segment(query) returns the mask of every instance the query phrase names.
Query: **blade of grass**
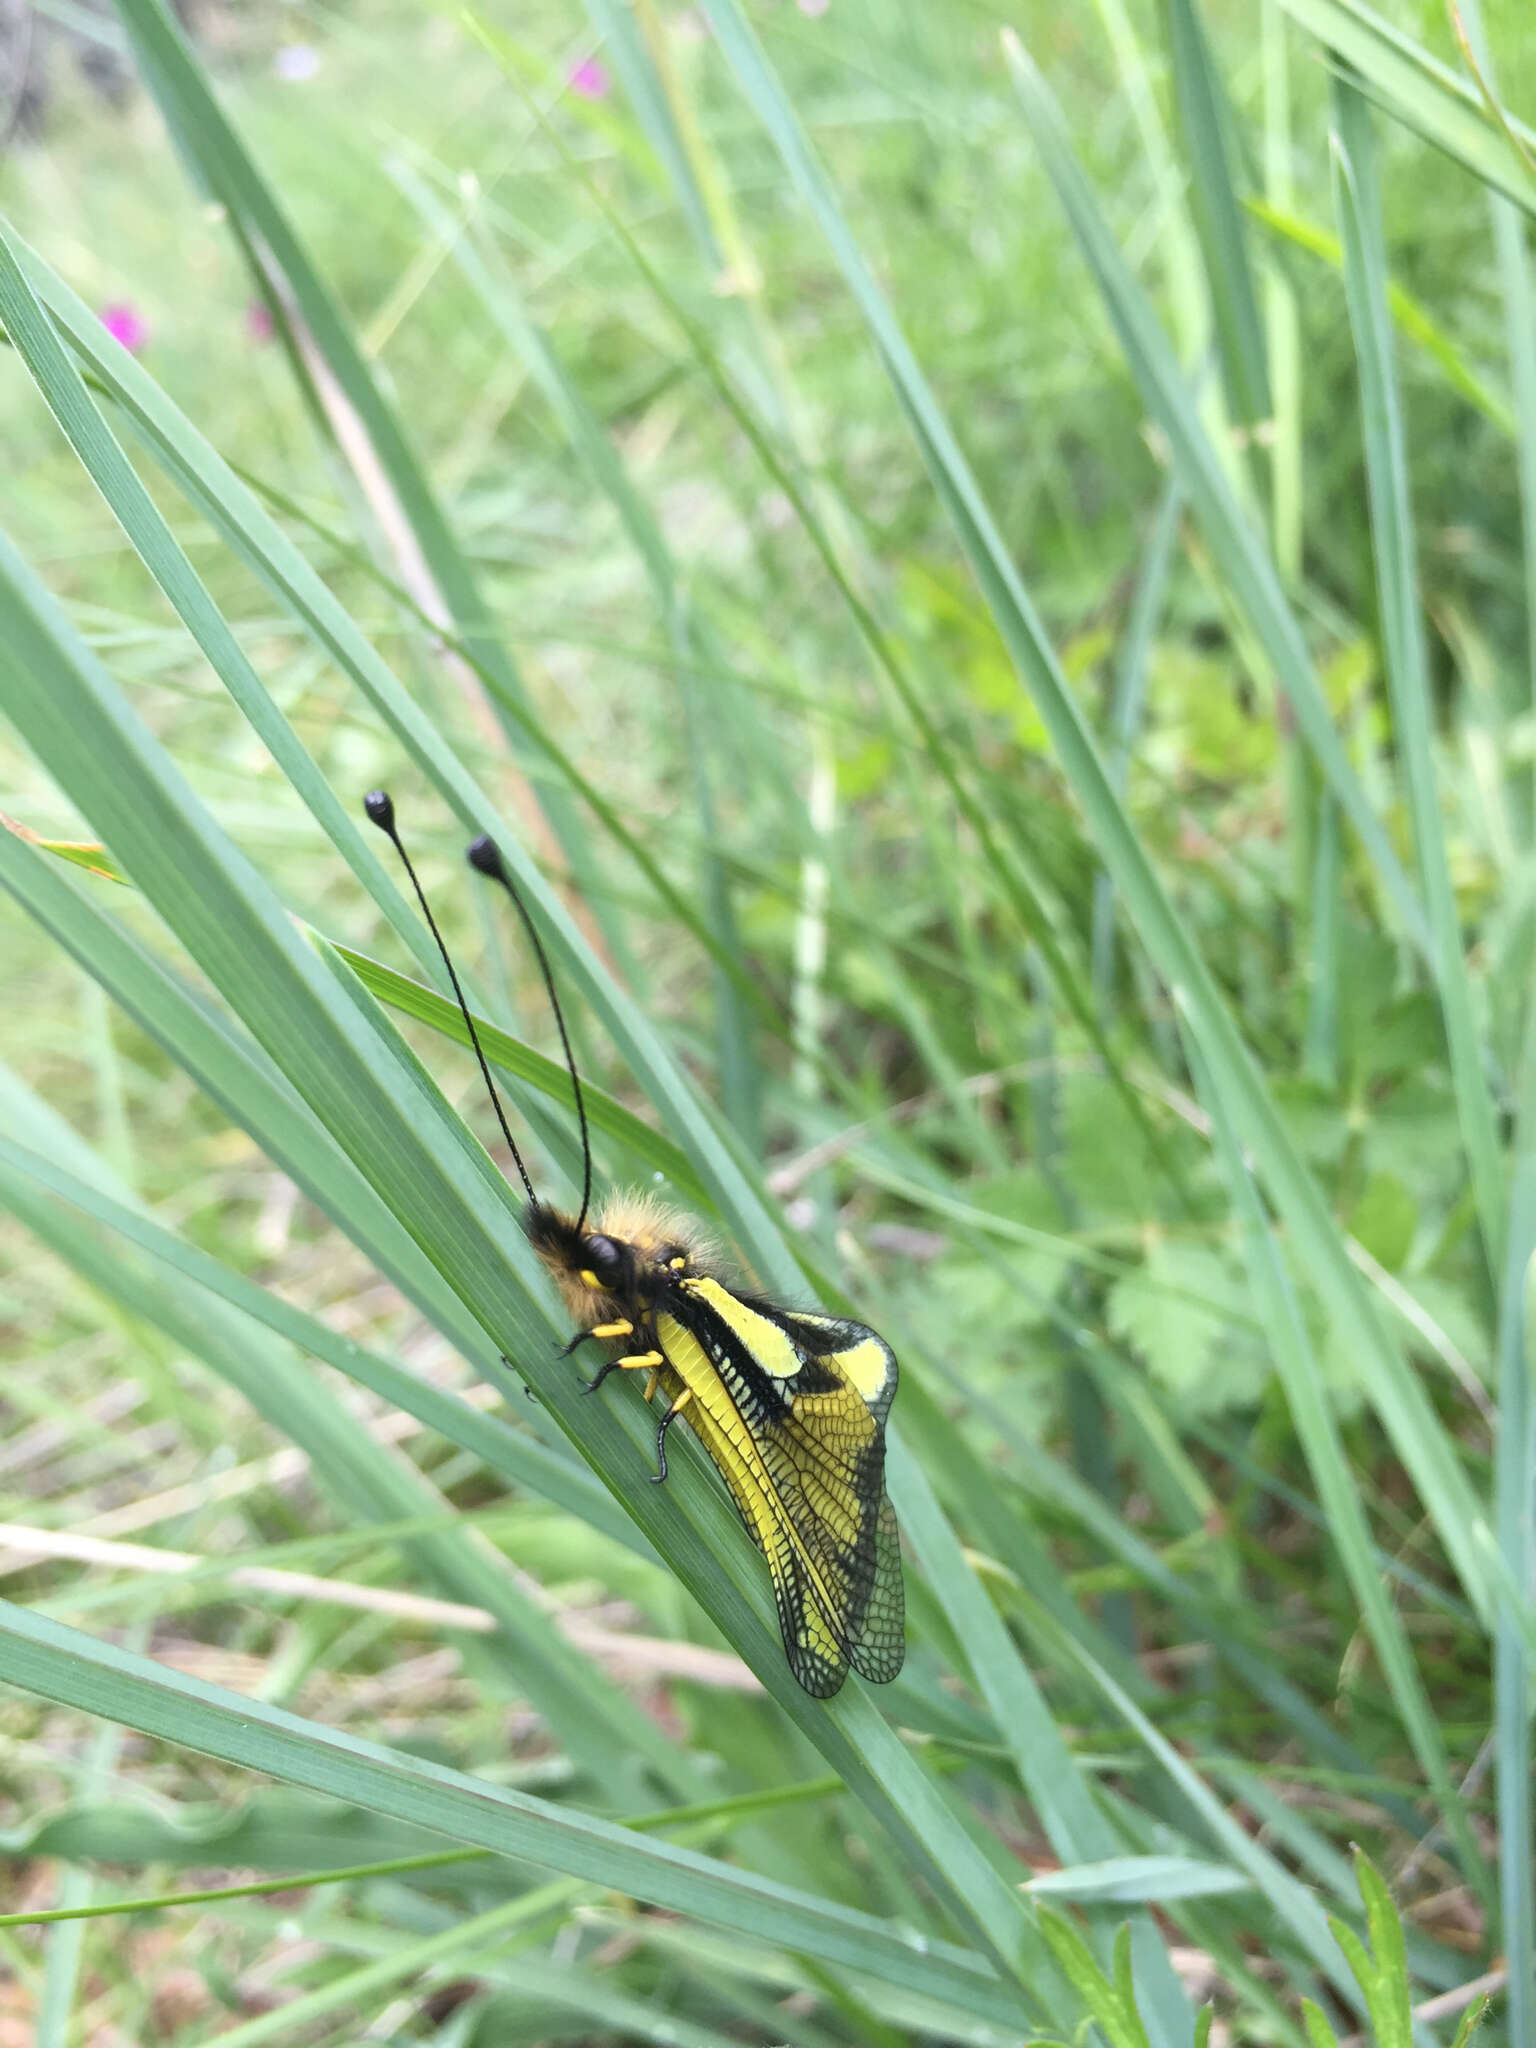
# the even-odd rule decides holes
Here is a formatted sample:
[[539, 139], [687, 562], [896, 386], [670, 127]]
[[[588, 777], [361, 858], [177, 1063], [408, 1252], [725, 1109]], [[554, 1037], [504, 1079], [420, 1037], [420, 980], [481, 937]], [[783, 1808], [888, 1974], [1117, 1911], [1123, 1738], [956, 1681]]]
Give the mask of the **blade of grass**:
[[[613, 983], [522, 848], [506, 832], [492, 804], [325, 591], [312, 570], [199, 437], [181, 434], [173, 408], [149, 406], [154, 387], [124, 373], [123, 382], [145, 415], [154, 417], [166, 448], [201, 478], [195, 500], [205, 509], [222, 504], [222, 530], [230, 532], [232, 507], [246, 538], [310, 611], [312, 622], [346, 656], [355, 681], [366, 677], [371, 696], [469, 833], [490, 832], [497, 840], [556, 964], [589, 1001], [661, 1117], [700, 1164], [717, 1212], [743, 1245], [765, 1286], [791, 1287], [794, 1270], [777, 1221], [740, 1165], [725, 1156], [695, 1095], [635, 1005]], [[13, 268], [0, 288], [0, 316], [35, 321], [44, 317]], [[100, 323], [75, 301], [81, 321], [98, 332], [91, 345], [99, 348]], [[84, 347], [71, 315], [71, 345]]]
[[1322, 1373], [1283, 1260], [1241, 1152], [1225, 1091], [1191, 1038], [1190, 1049], [1198, 1090], [1212, 1117], [1212, 1135], [1239, 1222], [1252, 1290], [1262, 1313], [1267, 1341], [1282, 1377], [1295, 1426], [1303, 1442], [1336, 1551], [1351, 1586], [1416, 1755], [1435, 1796], [1438, 1814], [1456, 1849], [1463, 1876], [1480, 1898], [1490, 1898], [1491, 1878], [1450, 1769], [1441, 1728], [1421, 1679], [1403, 1623], [1381, 1576], [1355, 1482], [1334, 1422]]
[[[793, 1683], [781, 1654], [757, 1556], [697, 1446], [681, 1444], [665, 1495], [646, 1482], [652, 1449], [650, 1417], [638, 1401], [582, 1402], [577, 1376], [557, 1360], [560, 1337], [546, 1282], [525, 1240], [510, 1191], [343, 962], [306, 942], [243, 856], [222, 834], [97, 663], [80, 647], [21, 563], [0, 544], [0, 623], [12, 652], [6, 695], [18, 728], [263, 1048], [502, 1352], [515, 1358], [540, 1399], [793, 1721], [1012, 1967], [1030, 1932], [1017, 1895], [987, 1866], [950, 1810], [945, 1792], [918, 1768], [861, 1684], [851, 1682], [835, 1702], [814, 1703]], [[738, 1171], [728, 1151], [712, 1134], [704, 1149], [718, 1178]], [[7, 834], [15, 855], [32, 852]]]
[[0, 1601], [0, 1630], [8, 1683], [162, 1739], [513, 1858], [582, 1879], [755, 1940], [772, 1942], [927, 1993], [980, 2016], [1020, 2024], [1029, 2009], [982, 1958], [948, 1943], [919, 1939], [865, 1914], [633, 1831], [350, 1736], [244, 1696], [229, 1694]]
[[[686, 142], [674, 117], [666, 79], [656, 62], [655, 39], [666, 32], [653, 18], [615, 0], [587, 0], [587, 12], [602, 36], [627, 99], [664, 172], [702, 258], [713, 273], [723, 268], [723, 260], [711, 225], [706, 200], [695, 177]], [[646, 30], [653, 30], [652, 47], [647, 46]]]
[[[1399, 281], [1387, 279], [1388, 304], [1398, 331], [1424, 351], [1442, 373], [1448, 386], [1513, 441], [1521, 434], [1515, 415], [1503, 397], [1478, 376], [1453, 336], [1429, 314], [1422, 301], [1408, 292]], [[1337, 235], [1274, 201], [1251, 198], [1246, 203], [1250, 213], [1280, 243], [1316, 257], [1333, 272], [1342, 273], [1342, 251]]]
[[[608, 1135], [636, 1155], [656, 1174], [664, 1176], [678, 1195], [697, 1205], [709, 1206], [709, 1193], [688, 1158], [667, 1137], [639, 1119], [590, 1080], [582, 1080], [582, 1098], [591, 1129]], [[396, 1011], [424, 1023], [464, 1047], [471, 1044], [470, 1033], [457, 1004], [379, 962], [342, 944], [334, 948], [370, 993]], [[569, 1072], [472, 1010], [476, 1034], [489, 1062], [567, 1108], [575, 1108]]]
[[[0, 1169], [29, 1178], [178, 1273], [409, 1414], [481, 1460], [489, 1470], [563, 1508], [610, 1538], [649, 1558], [651, 1550], [588, 1469], [563, 1451], [554, 1449], [331, 1329], [328, 1324], [282, 1300], [102, 1189], [89, 1185], [59, 1163], [56, 1150], [46, 1156], [8, 1137], [0, 1139]], [[18, 1131], [12, 1079], [0, 1069], [0, 1113], [8, 1130]]]
[[[349, 867], [420, 963], [435, 972], [437, 959], [430, 939], [349, 813], [326, 784], [318, 768], [271, 697], [100, 414], [48, 320], [33, 301], [38, 317], [29, 318], [13, 298], [4, 325], [12, 349], [26, 366], [59, 425], [143, 561], [274, 760]], [[7, 225], [0, 220], [0, 242], [15, 272], [8, 282], [26, 292], [17, 245]]]
[[[1530, 1296], [1533, 1261], [1536, 1257], [1536, 1023], [1528, 1007], [1516, 1123], [1510, 1221], [1499, 1305], [1499, 1421], [1494, 1450], [1494, 1509], [1497, 1538], [1511, 1584], [1530, 1602], [1536, 1577], [1536, 1407], [1531, 1385]], [[1536, 2048], [1536, 1828], [1529, 1763], [1533, 1712], [1529, 1650], [1521, 1613], [1506, 1593], [1493, 1627], [1494, 1725], [1496, 1744], [1499, 1889], [1502, 1941], [1509, 1968], [1507, 2019], [1511, 2048]]]
[[[1095, 1670], [1080, 1647], [1071, 1644], [1071, 1654], [1090, 1670], [1107, 1702], [1125, 1722], [1202, 1821], [1217, 1850], [1231, 1866], [1249, 1876], [1308, 1959], [1333, 1987], [1349, 1995], [1350, 1983], [1329, 1930], [1328, 1920], [1308, 1888], [1299, 1883], [1226, 1809], [1201, 1776], [1107, 1673]], [[1043, 1621], [1042, 1626], [1054, 1636], [1055, 1624]]]
[[[1302, 343], [1299, 299], [1289, 276], [1273, 261], [1264, 264], [1263, 312], [1275, 435], [1270, 454], [1272, 536], [1277, 568], [1287, 590], [1297, 589], [1302, 565], [1303, 497]], [[1264, 86], [1264, 195], [1270, 205], [1291, 209], [1296, 149], [1291, 102], [1289, 50], [1279, 0], [1262, 0], [1261, 45]]]
[[1237, 501], [1199, 419], [1191, 391], [1144, 294], [1121, 254], [1074, 154], [1054, 101], [1039, 72], [1016, 39], [1005, 36], [1005, 52], [1030, 130], [1099, 289], [1145, 403], [1168, 437], [1175, 474], [1180, 477], [1212, 558], [1291, 705], [1298, 727], [1370, 860], [1378, 885], [1410, 938], [1427, 954], [1430, 942], [1423, 909], [1343, 748], [1299, 625], [1261, 540]]
[[[1536, 178], [1510, 141], [1490, 118], [1480, 94], [1408, 37], [1356, 0], [1280, 0], [1294, 21], [1350, 67], [1356, 84], [1388, 112], [1466, 168], [1485, 185], [1506, 195], [1529, 214], [1536, 214]], [[1536, 132], [1518, 123], [1509, 124], [1526, 149], [1536, 145]]]
[[[332, 431], [331, 414], [318, 395], [317, 379], [305, 361], [311, 346], [370, 444], [383, 483], [410, 535], [444, 615], [509, 697], [524, 700], [521, 681], [472, 570], [393, 409], [386, 403], [343, 314], [211, 90], [181, 27], [162, 0], [118, 0], [139, 68], [191, 170], [221, 204], [278, 327], [288, 340], [290, 359], [321, 430]], [[560, 791], [544, 790], [540, 801], [586, 900], [602, 900], [591, 885], [586, 839]]]
[[[342, 1228], [373, 1262], [480, 1371], [487, 1372], [497, 1356], [494, 1345], [366, 1181], [253, 1045], [239, 1036], [53, 864], [12, 833], [0, 831], [0, 884], [93, 975], [114, 999], [272, 1159]], [[0, 573], [0, 614], [11, 620], [12, 589]]]
[[[409, 1461], [359, 1427], [357, 1419], [284, 1345], [163, 1267], [158, 1278], [104, 1244], [70, 1211], [44, 1200], [22, 1175], [0, 1167], [0, 1207], [4, 1207], [111, 1301], [158, 1329], [205, 1364], [305, 1453], [315, 1474], [346, 1514], [380, 1522], [449, 1515], [443, 1497]], [[680, 1751], [649, 1722], [637, 1722], [631, 1704], [589, 1658], [574, 1648], [498, 1560], [468, 1532], [448, 1526], [403, 1545], [421, 1576], [453, 1601], [494, 1614], [499, 1630], [493, 1637], [458, 1639], [468, 1662], [505, 1693], [525, 1695], [610, 1801], [634, 1801], [642, 1785], [635, 1766], [641, 1761], [678, 1797], [698, 1796], [702, 1784]]]
[[1118, 88], [1130, 112], [1150, 175], [1166, 218], [1161, 237], [1167, 274], [1167, 292], [1181, 360], [1193, 366], [1207, 354], [1209, 328], [1209, 300], [1200, 249], [1183, 204], [1183, 177], [1164, 124], [1159, 97], [1162, 67], [1150, 63], [1124, 0], [1094, 0], [1115, 60]]
[[[899, 657], [893, 640], [858, 589], [794, 466], [783, 459], [753, 407], [740, 396], [698, 323], [692, 320], [616, 213], [588, 179], [586, 187], [658, 299], [685, 332], [701, 364], [778, 488], [785, 493], [850, 613], [882, 679], [918, 732], [925, 752], [982, 848], [989, 870], [1050, 970], [1053, 985], [1103, 1058], [1107, 1074], [1181, 1202], [1189, 1205], [1161, 1132], [1121, 1070], [1123, 1065], [1102, 1032], [1090, 993], [1028, 871], [1029, 862], [1010, 809], [988, 811], [928, 706], [928, 694]], [[478, 17], [470, 17], [475, 33], [510, 74], [514, 75], [498, 32]], [[580, 168], [566, 156], [574, 174]]]
[[[943, 1515], [921, 1471], [898, 1446], [895, 1463], [905, 1468], [902, 1492], [905, 1530], [959, 1637], [980, 1690], [1003, 1737], [1018, 1776], [1056, 1853], [1069, 1865], [1114, 1857], [1124, 1845], [1097, 1805], [1091, 1787], [1056, 1724], [1039, 1689]], [[1143, 1999], [1154, 2004], [1160, 2040], [1178, 2044], [1188, 2037], [1194, 2016], [1154, 1924], [1144, 1914], [1134, 1917], [1139, 1986]]]
[[[1521, 534], [1530, 704], [1536, 708], [1536, 300], [1525, 226], [1515, 206], [1492, 192], [1489, 198], [1505, 317], [1505, 325], [1515, 412], [1519, 424], [1516, 442], [1522, 528]], [[1458, 0], [1485, 81], [1492, 87], [1496, 79], [1482, 26], [1480, 0]], [[1536, 822], [1536, 770], [1533, 766], [1532, 817]]]
[[1506, 1195], [1494, 1109], [1484, 1073], [1434, 767], [1428, 680], [1404, 428], [1394, 369], [1385, 291], [1386, 262], [1369, 113], [1361, 96], [1342, 80], [1334, 80], [1335, 187], [1344, 256], [1345, 285], [1360, 381], [1365, 456], [1381, 630], [1398, 747], [1433, 940], [1432, 960], [1444, 1020], [1460, 1125], [1490, 1273], [1503, 1269]]
[[1232, 150], [1232, 123], [1224, 83], [1213, 63], [1196, 0], [1163, 0], [1162, 12], [1171, 61], [1175, 98], [1189, 171], [1189, 203], [1203, 255], [1225, 389], [1233, 417], [1249, 427], [1268, 417], [1271, 407], [1264, 337], [1249, 260]]
[[1303, 1072], [1319, 1086], [1328, 1089], [1337, 1087], [1339, 1004], [1339, 919], [1342, 885], [1342, 867], [1337, 805], [1324, 792], [1318, 813], [1309, 920], [1310, 954], [1307, 964], [1307, 1011], [1302, 1058]]
[[700, 890], [716, 963], [715, 1007], [722, 1106], [754, 1156], [761, 1154], [761, 1078], [753, 1050], [746, 990], [753, 987], [743, 969], [729, 874], [719, 853], [707, 728], [725, 709], [717, 686], [708, 716], [690, 677], [700, 658], [691, 605], [663, 530], [629, 476], [623, 460], [546, 335], [533, 320], [485, 236], [474, 237], [454, 219], [407, 164], [396, 163], [393, 178], [410, 203], [448, 248], [499, 332], [524, 362], [593, 483], [610, 500], [644, 568], [676, 665], [699, 822]]
[[[1165, 486], [1142, 558], [1115, 666], [1110, 718], [1111, 749], [1107, 766], [1110, 783], [1117, 796], [1124, 797], [1132, 752], [1141, 721], [1148, 661], [1163, 605], [1183, 508], [1182, 491], [1172, 479]], [[1102, 870], [1095, 876], [1090, 947], [1092, 981], [1100, 1016], [1107, 1024], [1113, 1004], [1114, 895], [1111, 877]]]

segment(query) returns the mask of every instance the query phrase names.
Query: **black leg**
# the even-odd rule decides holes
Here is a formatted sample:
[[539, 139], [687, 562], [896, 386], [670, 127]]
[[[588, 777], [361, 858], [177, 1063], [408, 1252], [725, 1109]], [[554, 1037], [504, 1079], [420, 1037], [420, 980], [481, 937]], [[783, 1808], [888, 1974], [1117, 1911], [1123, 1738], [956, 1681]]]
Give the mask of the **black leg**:
[[571, 1356], [581, 1345], [590, 1340], [592, 1335], [591, 1331], [579, 1331], [564, 1345], [557, 1352], [556, 1356], [562, 1359]]
[[689, 1396], [687, 1392], [671, 1404], [662, 1418], [657, 1433], [658, 1471], [650, 1476], [652, 1483], [661, 1483], [666, 1480], [668, 1470], [665, 1449], [665, 1438], [668, 1428], [687, 1403]]
[[617, 1359], [609, 1361], [602, 1366], [596, 1376], [585, 1384], [583, 1390], [584, 1394], [591, 1394], [596, 1392], [611, 1373], [619, 1367]]

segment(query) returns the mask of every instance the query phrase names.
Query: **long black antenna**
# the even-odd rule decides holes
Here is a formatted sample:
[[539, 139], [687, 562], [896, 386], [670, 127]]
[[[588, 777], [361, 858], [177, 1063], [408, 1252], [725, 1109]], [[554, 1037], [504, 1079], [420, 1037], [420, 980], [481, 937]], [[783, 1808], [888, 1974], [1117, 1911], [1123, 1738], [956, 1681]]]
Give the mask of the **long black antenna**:
[[367, 794], [363, 802], [366, 815], [391, 841], [404, 866], [423, 914], [428, 924], [448, 974], [502, 1132], [531, 1205], [536, 1209], [539, 1203], [522, 1157], [513, 1138], [472, 1016], [468, 1007], [454, 966], [424, 892], [398, 832], [392, 799], [385, 791], [376, 790]]
[[552, 971], [537, 929], [524, 902], [507, 871], [497, 844], [489, 836], [481, 835], [468, 847], [467, 860], [477, 872], [499, 883], [509, 895], [521, 919], [539, 963], [565, 1055], [579, 1123], [584, 1172], [582, 1200], [576, 1227], [578, 1236], [583, 1229], [590, 1204], [592, 1179], [592, 1153], [582, 1090]]

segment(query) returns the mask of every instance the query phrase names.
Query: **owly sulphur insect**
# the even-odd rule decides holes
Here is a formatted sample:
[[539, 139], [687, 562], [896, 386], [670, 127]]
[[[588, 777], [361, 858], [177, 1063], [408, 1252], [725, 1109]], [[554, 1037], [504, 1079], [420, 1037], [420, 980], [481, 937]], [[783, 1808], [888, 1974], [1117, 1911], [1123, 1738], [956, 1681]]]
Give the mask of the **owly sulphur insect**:
[[482, 836], [469, 848], [470, 865], [505, 889], [527, 931], [545, 982], [572, 1081], [583, 1155], [583, 1200], [575, 1216], [539, 1199], [512, 1135], [451, 960], [399, 835], [391, 799], [379, 790], [365, 800], [366, 813], [395, 845], [440, 951], [526, 1197], [523, 1226], [577, 1326], [568, 1353], [593, 1340], [609, 1347], [606, 1361], [588, 1385], [593, 1393], [615, 1372], [645, 1373], [644, 1399], [666, 1399], [657, 1430], [658, 1481], [666, 1479], [666, 1434], [678, 1417], [687, 1421], [726, 1485], [750, 1535], [768, 1563], [788, 1664], [801, 1687], [820, 1699], [837, 1693], [850, 1669], [877, 1683], [895, 1678], [904, 1658], [904, 1600], [897, 1521], [885, 1488], [885, 1427], [898, 1378], [895, 1356], [881, 1338], [861, 1323], [782, 1305], [739, 1286], [695, 1219], [645, 1197], [617, 1194], [593, 1207], [591, 1146], [580, 1083], [551, 970], [539, 934], [492, 841]]

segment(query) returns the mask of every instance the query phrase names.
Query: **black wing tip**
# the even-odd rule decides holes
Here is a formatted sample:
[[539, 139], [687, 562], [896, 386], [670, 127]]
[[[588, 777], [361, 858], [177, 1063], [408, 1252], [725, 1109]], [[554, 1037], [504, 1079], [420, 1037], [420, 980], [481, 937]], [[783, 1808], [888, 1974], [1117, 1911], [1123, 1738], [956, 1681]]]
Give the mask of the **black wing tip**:
[[869, 1683], [886, 1684], [893, 1682], [903, 1669], [905, 1660], [905, 1642], [893, 1647], [886, 1645], [855, 1645], [852, 1652], [852, 1668]]
[[849, 1665], [810, 1667], [791, 1659], [790, 1672], [803, 1691], [813, 1698], [824, 1701], [835, 1697], [842, 1689], [848, 1675]]
[[813, 1665], [802, 1659], [789, 1658], [791, 1674], [808, 1695], [819, 1700], [830, 1700], [841, 1691], [851, 1670], [868, 1683], [887, 1684], [894, 1681], [905, 1665], [905, 1645], [904, 1640], [894, 1645], [857, 1643], [850, 1645], [846, 1664], [830, 1665], [819, 1661]]

